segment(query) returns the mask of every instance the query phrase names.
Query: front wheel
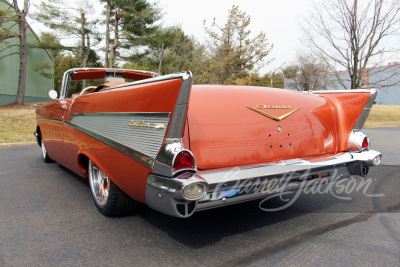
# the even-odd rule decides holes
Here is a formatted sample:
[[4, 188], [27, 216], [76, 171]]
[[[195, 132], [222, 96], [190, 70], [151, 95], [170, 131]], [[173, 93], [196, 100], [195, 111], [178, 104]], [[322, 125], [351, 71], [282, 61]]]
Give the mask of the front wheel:
[[121, 189], [119, 189], [105, 173], [89, 158], [89, 182], [93, 199], [95, 204], [97, 208], [103, 215], [108, 216], [116, 216], [124, 214], [135, 209], [137, 202], [124, 193]]

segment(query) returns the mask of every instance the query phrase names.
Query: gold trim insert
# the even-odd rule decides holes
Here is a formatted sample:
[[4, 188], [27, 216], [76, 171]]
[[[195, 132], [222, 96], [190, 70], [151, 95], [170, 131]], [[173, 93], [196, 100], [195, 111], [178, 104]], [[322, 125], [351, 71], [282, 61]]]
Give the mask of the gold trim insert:
[[[257, 105], [256, 108], [251, 107], [249, 106], [245, 106], [245, 107], [250, 109], [273, 120], [280, 121], [297, 111], [297, 110], [301, 108], [302, 107], [298, 107], [294, 109], [289, 105], [272, 106], [268, 105]], [[293, 109], [293, 110], [289, 112], [278, 117], [268, 113], [264, 112], [258, 109]]]
[[152, 123], [154, 124], [147, 123], [143, 121], [137, 121], [135, 122], [132, 120], [128, 122], [129, 127], [130, 126], [133, 126], [142, 128], [143, 127], [159, 129], [164, 129], [166, 128], [164, 123]]

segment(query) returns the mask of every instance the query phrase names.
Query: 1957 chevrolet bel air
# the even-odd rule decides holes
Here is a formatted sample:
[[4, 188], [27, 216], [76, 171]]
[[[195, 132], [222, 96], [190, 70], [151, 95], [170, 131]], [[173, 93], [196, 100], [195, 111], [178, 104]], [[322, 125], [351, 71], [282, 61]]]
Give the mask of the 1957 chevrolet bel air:
[[290, 190], [311, 185], [300, 181], [331, 182], [335, 179], [352, 175], [367, 175], [369, 167], [380, 163], [381, 153], [369, 149], [369, 140], [361, 131], [376, 96], [376, 90], [322, 91], [302, 92], [260, 87], [208, 85], [192, 85], [192, 73], [186, 72], [162, 76], [150, 72], [115, 69], [70, 69], [64, 75], [60, 93], [50, 90], [50, 97], [57, 100], [37, 108], [37, 126], [35, 134], [45, 162], [55, 161], [83, 177], [88, 178], [94, 202], [100, 212], [109, 217], [132, 211], [139, 201], [156, 210], [175, 217], [188, 217], [197, 211], [265, 197], [271, 190]]

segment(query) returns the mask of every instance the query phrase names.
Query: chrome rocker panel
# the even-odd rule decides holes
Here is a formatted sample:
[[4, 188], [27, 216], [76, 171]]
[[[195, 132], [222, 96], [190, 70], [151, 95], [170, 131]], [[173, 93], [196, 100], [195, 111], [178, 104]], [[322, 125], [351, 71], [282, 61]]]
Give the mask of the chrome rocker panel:
[[[328, 183], [354, 175], [363, 175], [359, 170], [360, 167], [379, 165], [382, 153], [372, 150], [364, 150], [359, 152], [348, 152], [340, 154], [333, 158], [312, 162], [301, 159], [290, 160], [254, 166], [254, 165], [203, 171], [199, 171], [190, 178], [184, 179], [163, 177], [158, 175], [153, 174], [149, 175], [146, 187], [146, 201], [149, 207], [153, 209], [172, 216], [184, 218], [191, 216], [194, 212], [227, 205], [263, 198], [271, 194], [270, 191], [274, 192], [278, 191], [281, 185], [285, 185], [284, 191], [296, 190], [304, 187], [316, 185], [320, 183]], [[183, 195], [182, 191], [184, 187], [190, 184], [199, 182], [208, 184], [207, 194], [200, 199], [193, 201], [187, 200]], [[233, 196], [229, 196], [230, 190], [239, 190], [244, 187], [249, 188], [253, 188], [253, 192], [240, 193]], [[301, 181], [312, 181], [312, 183], [306, 183]], [[322, 177], [327, 179], [314, 179]], [[259, 189], [254, 192], [254, 188]], [[270, 188], [275, 190], [268, 190]]]

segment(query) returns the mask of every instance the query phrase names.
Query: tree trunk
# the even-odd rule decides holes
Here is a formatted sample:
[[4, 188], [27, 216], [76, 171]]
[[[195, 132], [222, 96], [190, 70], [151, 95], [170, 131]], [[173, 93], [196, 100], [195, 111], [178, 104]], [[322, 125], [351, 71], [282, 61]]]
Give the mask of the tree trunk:
[[117, 11], [115, 15], [114, 30], [114, 41], [112, 45], [111, 46], [110, 51], [109, 64], [109, 68], [113, 68], [115, 63], [115, 52], [119, 44], [119, 31], [118, 27], [119, 19], [119, 12]]
[[83, 66], [85, 67], [87, 66], [88, 58], [89, 60], [90, 48], [90, 37], [88, 33], [86, 36], [86, 42], [85, 53], [83, 59]]
[[18, 7], [17, 0], [13, 0], [14, 7], [16, 11], [18, 18], [19, 29], [20, 49], [20, 65], [19, 78], [17, 94], [14, 103], [19, 104], [24, 104], [24, 100], [26, 84], [26, 17], [28, 9], [28, 0], [24, 0], [24, 8], [22, 12]]
[[86, 63], [85, 58], [86, 56], [85, 41], [86, 32], [85, 25], [86, 22], [85, 15], [82, 7], [81, 9], [81, 55], [82, 67], [86, 67]]
[[105, 58], [105, 67], [107, 68], [109, 65], [109, 60], [110, 42], [110, 19], [111, 7], [109, 2], [107, 2], [106, 20], [106, 37]]

